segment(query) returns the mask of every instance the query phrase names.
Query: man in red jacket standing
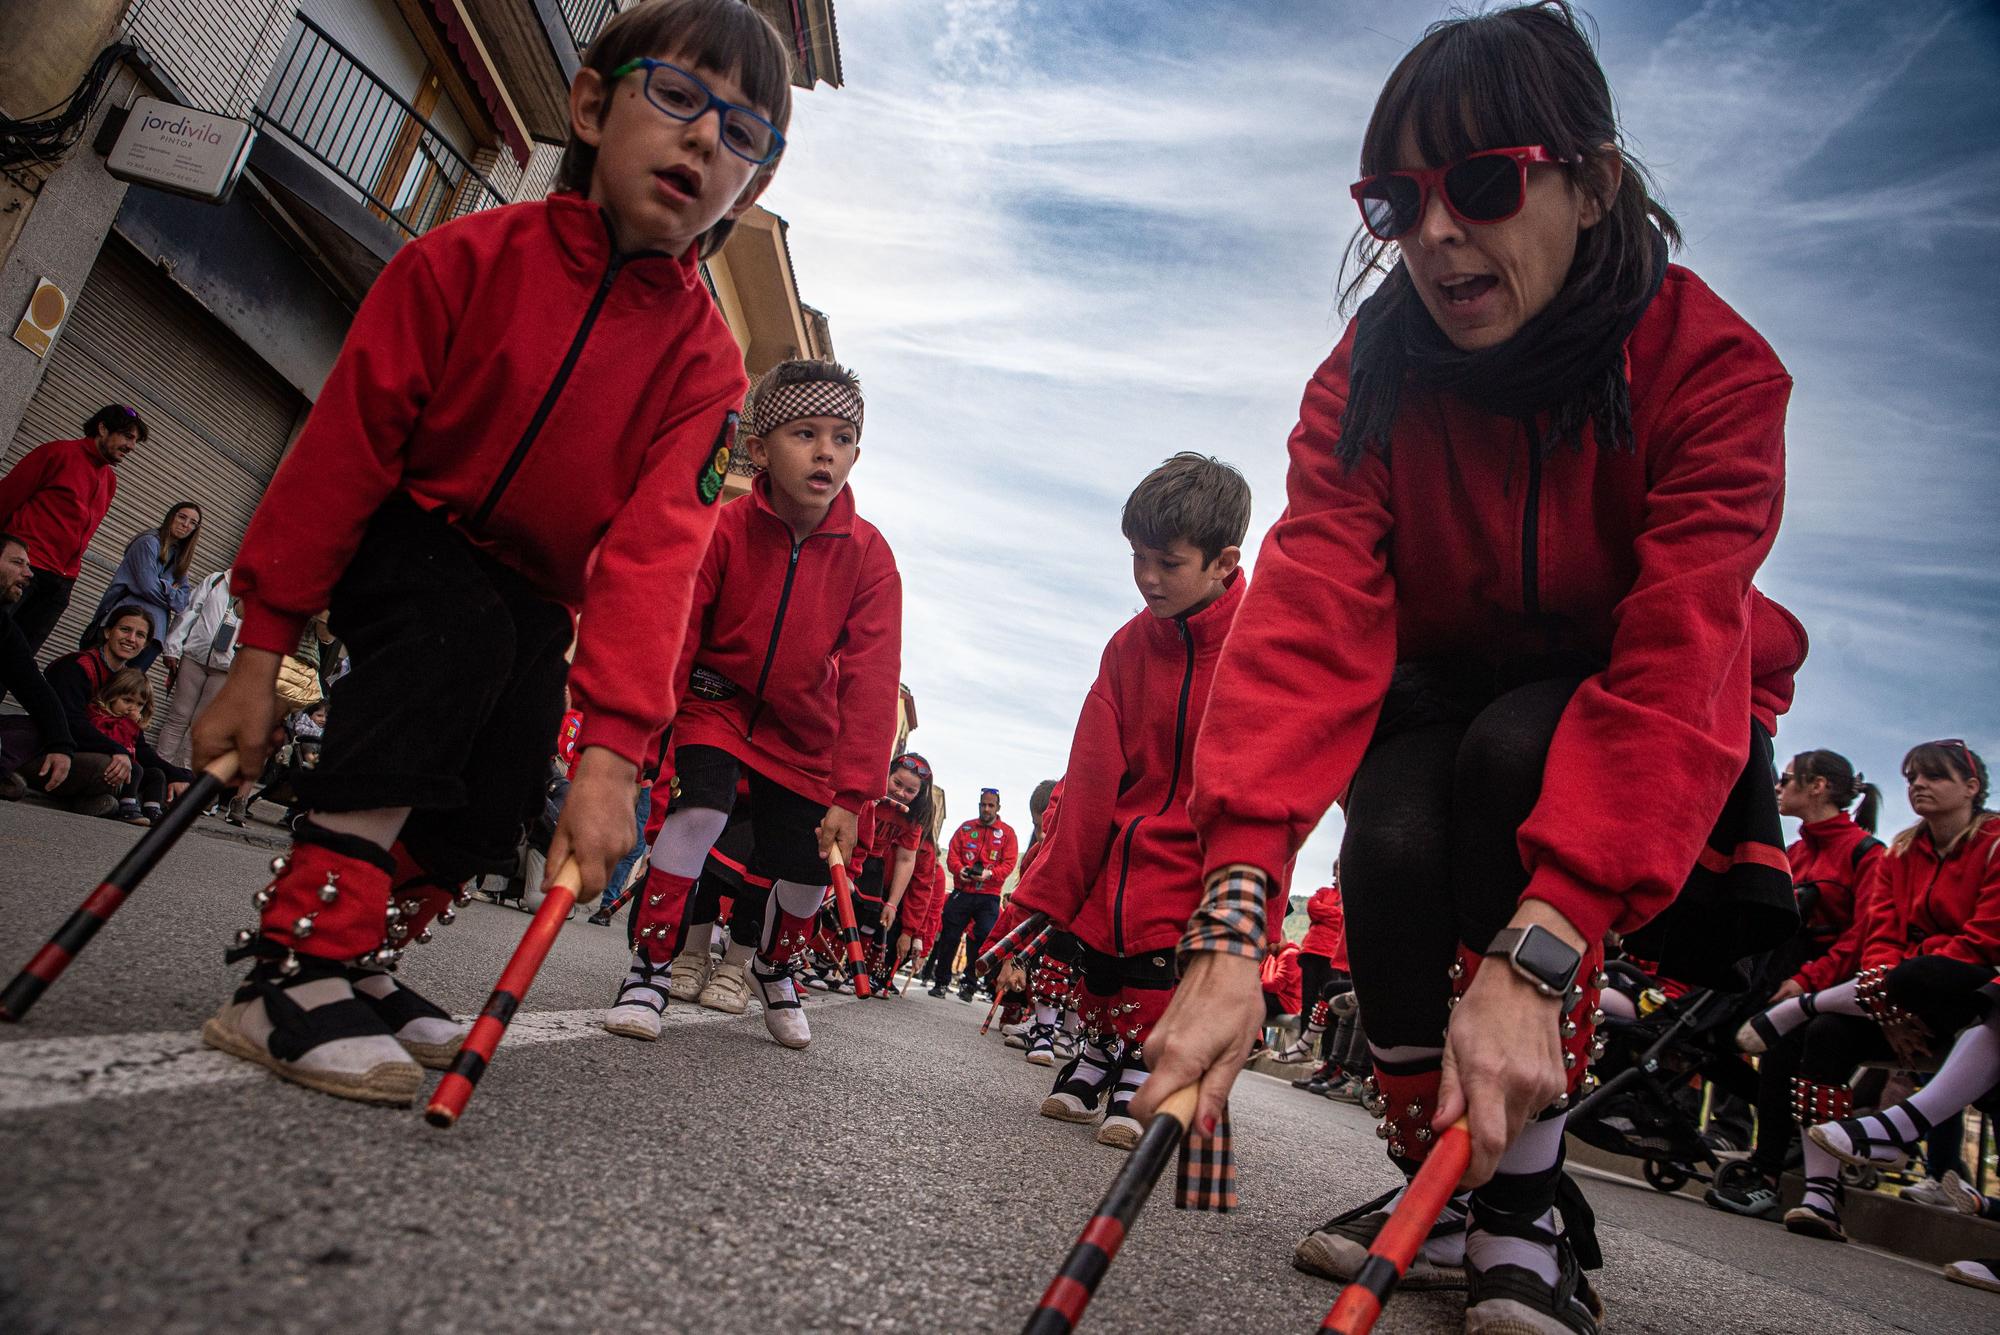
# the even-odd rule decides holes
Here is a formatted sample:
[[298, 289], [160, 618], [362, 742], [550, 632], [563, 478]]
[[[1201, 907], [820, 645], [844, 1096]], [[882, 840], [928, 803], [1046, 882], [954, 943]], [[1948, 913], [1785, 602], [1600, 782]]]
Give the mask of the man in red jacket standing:
[[1147, 607], [1113, 634], [1082, 710], [1062, 787], [1062, 815], [1014, 898], [1017, 910], [1046, 912], [1053, 926], [1074, 933], [1085, 1046], [1061, 1071], [1041, 1110], [1044, 1116], [1086, 1124], [1105, 1116], [1098, 1141], [1128, 1150], [1139, 1142], [1140, 1125], [1126, 1110], [1149, 1074], [1143, 1047], [1177, 987], [1175, 947], [1200, 897], [1200, 850], [1186, 807], [1192, 787], [1191, 759], [1217, 662], [1248, 583], [1237, 566], [1251, 511], [1250, 490], [1238, 471], [1211, 458], [1183, 452], [1150, 473], [1126, 501], [1122, 527], [1132, 546], [1134, 575]]
[[674, 686], [687, 685], [671, 734], [674, 797], [653, 847], [651, 868], [635, 909], [636, 953], [604, 1028], [643, 1041], [657, 1038], [687, 897], [738, 801], [738, 783], [745, 779], [755, 843], [746, 872], [772, 882], [760, 948], [748, 966], [769, 1033], [783, 1047], [804, 1049], [812, 1036], [792, 976], [790, 957], [808, 944], [829, 877], [828, 855], [845, 859], [855, 846], [859, 811], [884, 794], [895, 737], [900, 665], [901, 583], [893, 555], [879, 531], [857, 514], [847, 478], [858, 457], [864, 404], [856, 377], [834, 362], [804, 360], [782, 363], [760, 380], [752, 404], [751, 460], [764, 470], [747, 497], [725, 509], [701, 566]]
[[145, 421], [128, 405], [106, 405], [85, 422], [83, 438], [47, 442], [28, 452], [0, 481], [0, 530], [18, 537], [28, 549], [34, 579], [14, 609], [14, 623], [33, 651], [39, 649], [67, 607], [85, 550], [109, 508], [117, 488], [115, 468], [149, 434]]
[[971, 1002], [976, 982], [972, 965], [999, 915], [1001, 891], [1019, 859], [1016, 831], [999, 819], [1000, 795], [996, 788], [981, 789], [978, 818], [962, 823], [949, 842], [946, 861], [955, 889], [944, 909], [937, 946], [933, 954], [934, 982], [929, 995], [943, 997], [961, 937], [966, 941], [968, 958], [958, 991], [960, 1001]]

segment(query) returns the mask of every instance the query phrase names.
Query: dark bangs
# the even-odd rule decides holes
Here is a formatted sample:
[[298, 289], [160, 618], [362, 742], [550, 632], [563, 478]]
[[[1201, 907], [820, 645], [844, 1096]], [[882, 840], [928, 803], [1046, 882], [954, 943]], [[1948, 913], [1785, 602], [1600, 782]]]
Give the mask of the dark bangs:
[[[613, 17], [583, 55], [582, 65], [609, 81], [611, 72], [634, 59], [651, 58], [727, 73], [739, 84], [750, 107], [766, 117], [783, 133], [790, 127], [792, 62], [783, 39], [767, 19], [744, 0], [648, 0]], [[588, 194], [597, 150], [572, 137], [557, 172], [557, 189]], [[704, 236], [701, 252], [704, 257], [719, 249], [733, 225], [725, 219]], [[765, 174], [775, 169], [775, 162], [758, 169]]]
[[[1643, 288], [1649, 271], [1648, 221], [1677, 245], [1680, 231], [1667, 210], [1652, 198], [1644, 165], [1622, 148], [1612, 94], [1580, 18], [1565, 0], [1546, 1], [1435, 23], [1394, 69], [1374, 108], [1361, 145], [1361, 177], [1419, 165], [1442, 166], [1482, 150], [1540, 145], [1567, 161], [1561, 168], [1574, 189], [1596, 191], [1606, 166], [1606, 146], [1623, 161], [1620, 185], [1601, 222], [1581, 234], [1570, 282], [1612, 279], [1618, 292]], [[1342, 305], [1350, 305], [1372, 274], [1385, 272], [1395, 263], [1390, 247], [1358, 227], [1342, 267], [1356, 272], [1342, 283]], [[1407, 127], [1424, 162], [1398, 162], [1399, 142]]]
[[1929, 778], [1946, 778], [1957, 780], [1976, 779], [1979, 785], [1979, 800], [1983, 806], [1987, 795], [1985, 766], [1981, 758], [1968, 747], [1958, 743], [1928, 742], [1912, 748], [1905, 757], [1901, 771], [1906, 780], [1919, 775]]

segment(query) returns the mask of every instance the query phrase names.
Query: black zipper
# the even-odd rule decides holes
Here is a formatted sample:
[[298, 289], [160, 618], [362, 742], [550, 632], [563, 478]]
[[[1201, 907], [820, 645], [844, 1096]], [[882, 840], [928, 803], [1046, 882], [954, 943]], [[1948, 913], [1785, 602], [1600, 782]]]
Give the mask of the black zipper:
[[[1177, 709], [1173, 764], [1168, 792], [1162, 807], [1154, 816], [1163, 816], [1172, 809], [1182, 766], [1187, 718], [1195, 666], [1195, 647], [1191, 631], [1185, 619], [1175, 620], [1183, 639], [1186, 660]], [[1123, 902], [1128, 878], [1131, 847], [1138, 828], [1148, 817], [1142, 816], [1133, 820], [1127, 827], [1122, 841], [1120, 874], [1114, 897], [1113, 921], [1114, 953], [1122, 957], [1125, 953], [1123, 934]]]
[[1539, 497], [1542, 473], [1542, 452], [1539, 428], [1532, 418], [1525, 423], [1529, 446], [1528, 477], [1522, 522], [1522, 593], [1524, 609], [1530, 618], [1539, 618], [1541, 611], [1539, 603], [1538, 547], [1539, 537]]
[[[614, 235], [611, 240], [612, 256], [565, 356], [539, 405], [506, 463], [468, 523], [475, 532], [482, 527], [523, 463], [567, 383], [618, 274], [628, 259], [639, 258], [654, 252], [640, 252], [630, 255], [619, 253]], [[606, 218], [607, 232], [611, 226]]]
[[757, 700], [745, 732], [746, 739], [753, 734], [764, 710], [764, 693], [774, 662], [804, 542], [820, 534], [814, 533], [801, 538], [793, 538], [787, 570], [784, 579], [765, 658], [753, 694]]

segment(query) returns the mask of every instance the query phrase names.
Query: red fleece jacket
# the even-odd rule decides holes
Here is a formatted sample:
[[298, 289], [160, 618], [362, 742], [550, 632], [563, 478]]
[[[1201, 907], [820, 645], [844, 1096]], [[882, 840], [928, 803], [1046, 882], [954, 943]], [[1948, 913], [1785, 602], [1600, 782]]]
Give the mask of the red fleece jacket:
[[0, 480], [0, 530], [19, 538], [26, 544], [31, 565], [73, 579], [78, 575], [84, 552], [116, 495], [117, 477], [114, 468], [103, 460], [93, 439], [48, 441], [27, 452]]
[[[1496, 661], [1566, 650], [1602, 656], [1610, 665], [1578, 688], [1549, 747], [1541, 796], [1517, 837], [1532, 897], [1552, 903], [1590, 940], [1646, 923], [1678, 894], [1747, 759], [1752, 716], [1772, 727], [1805, 642], [1796, 622], [1751, 587], [1777, 531], [1783, 491], [1783, 422], [1791, 381], [1764, 340], [1690, 272], [1673, 266], [1625, 346], [1636, 449], [1559, 447], [1544, 457], [1524, 423], [1482, 413], [1452, 395], [1406, 388], [1393, 444], [1346, 470], [1334, 456], [1347, 390], [1352, 328], [1309, 383], [1291, 445], [1287, 508], [1260, 547], [1256, 578], [1219, 667], [1197, 755], [1192, 810], [1209, 871], [1243, 863], [1276, 877], [1351, 779], [1368, 744], [1395, 664], [1446, 656]], [[1632, 819], [1628, 794], [1609, 776], [1652, 775], [1659, 800], [1643, 822]]]
[[1216, 601], [1193, 615], [1163, 620], [1143, 611], [1118, 630], [1107, 645], [1076, 729], [1064, 780], [1062, 821], [1014, 898], [1024, 908], [1044, 911], [1094, 949], [1123, 957], [1176, 946], [1201, 896], [1201, 851], [1188, 810], [1197, 735], [1208, 725], [1211, 682], [1250, 582], [1239, 572]]
[[1940, 856], [1925, 825], [1899, 835], [1876, 865], [1863, 899], [1866, 922], [1859, 967], [1892, 966], [1914, 956], [1936, 955], [1973, 964], [2000, 965], [2000, 816], [1985, 814]]
[[1310, 924], [1301, 943], [1301, 952], [1327, 957], [1336, 969], [1347, 971], [1349, 967], [1344, 937], [1344, 909], [1338, 885], [1328, 885], [1315, 891], [1308, 901], [1306, 908]]
[[1800, 837], [1787, 850], [1795, 885], [1802, 892], [1810, 888], [1817, 891], [1816, 902], [1804, 925], [1817, 940], [1830, 943], [1825, 953], [1806, 963], [1793, 977], [1808, 993], [1825, 989], [1856, 975], [1866, 922], [1859, 894], [1884, 854], [1884, 846], [1865, 831], [1845, 811], [1825, 820], [1801, 824]]
[[699, 572], [693, 607], [673, 687], [684, 701], [674, 723], [674, 746], [713, 745], [805, 797], [859, 813], [883, 793], [895, 739], [902, 621], [901, 582], [892, 551], [878, 530], [857, 515], [851, 490], [844, 487], [816, 531], [795, 542], [790, 527], [771, 507], [769, 477], [759, 477], [747, 497], [725, 508]]
[[[996, 818], [991, 825], [984, 825], [976, 818], [963, 823], [948, 842], [947, 865], [956, 889], [966, 893], [999, 895], [1019, 858], [1017, 836], [1011, 826]], [[973, 881], [967, 874], [975, 858], [990, 874], [984, 880]]]
[[1260, 965], [1261, 990], [1277, 997], [1282, 1014], [1298, 1015], [1302, 1008], [1303, 979], [1299, 959], [1302, 947], [1297, 943], [1276, 939]]
[[662, 682], [658, 665], [671, 662], [685, 628], [695, 572], [715, 521], [722, 463], [747, 386], [741, 354], [700, 278], [695, 254], [615, 256], [605, 215], [578, 195], [558, 194], [545, 201], [482, 211], [435, 229], [401, 248], [368, 293], [308, 421], [259, 506], [236, 559], [231, 590], [244, 600], [242, 644], [281, 653], [295, 649], [305, 618], [324, 607], [374, 512], [395, 493], [443, 516], [478, 547], [528, 579], [541, 594], [583, 615], [568, 684], [584, 717], [581, 746], [605, 746], [635, 764], [672, 713], [678, 681]]

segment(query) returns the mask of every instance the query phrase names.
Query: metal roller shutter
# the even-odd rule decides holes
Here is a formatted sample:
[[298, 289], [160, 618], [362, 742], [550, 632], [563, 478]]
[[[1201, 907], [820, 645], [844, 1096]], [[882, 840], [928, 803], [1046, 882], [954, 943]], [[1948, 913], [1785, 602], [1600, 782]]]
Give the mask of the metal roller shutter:
[[132, 538], [158, 527], [171, 504], [192, 499], [204, 512], [191, 570], [196, 579], [232, 561], [248, 521], [307, 406], [298, 393], [261, 363], [254, 353], [126, 243], [114, 236], [107, 240], [50, 357], [43, 381], [30, 402], [1, 469], [43, 441], [78, 437], [83, 421], [106, 403], [130, 403], [147, 420], [151, 436], [120, 465], [117, 494], [86, 555], [69, 608], [43, 650], [44, 659], [73, 649]]

